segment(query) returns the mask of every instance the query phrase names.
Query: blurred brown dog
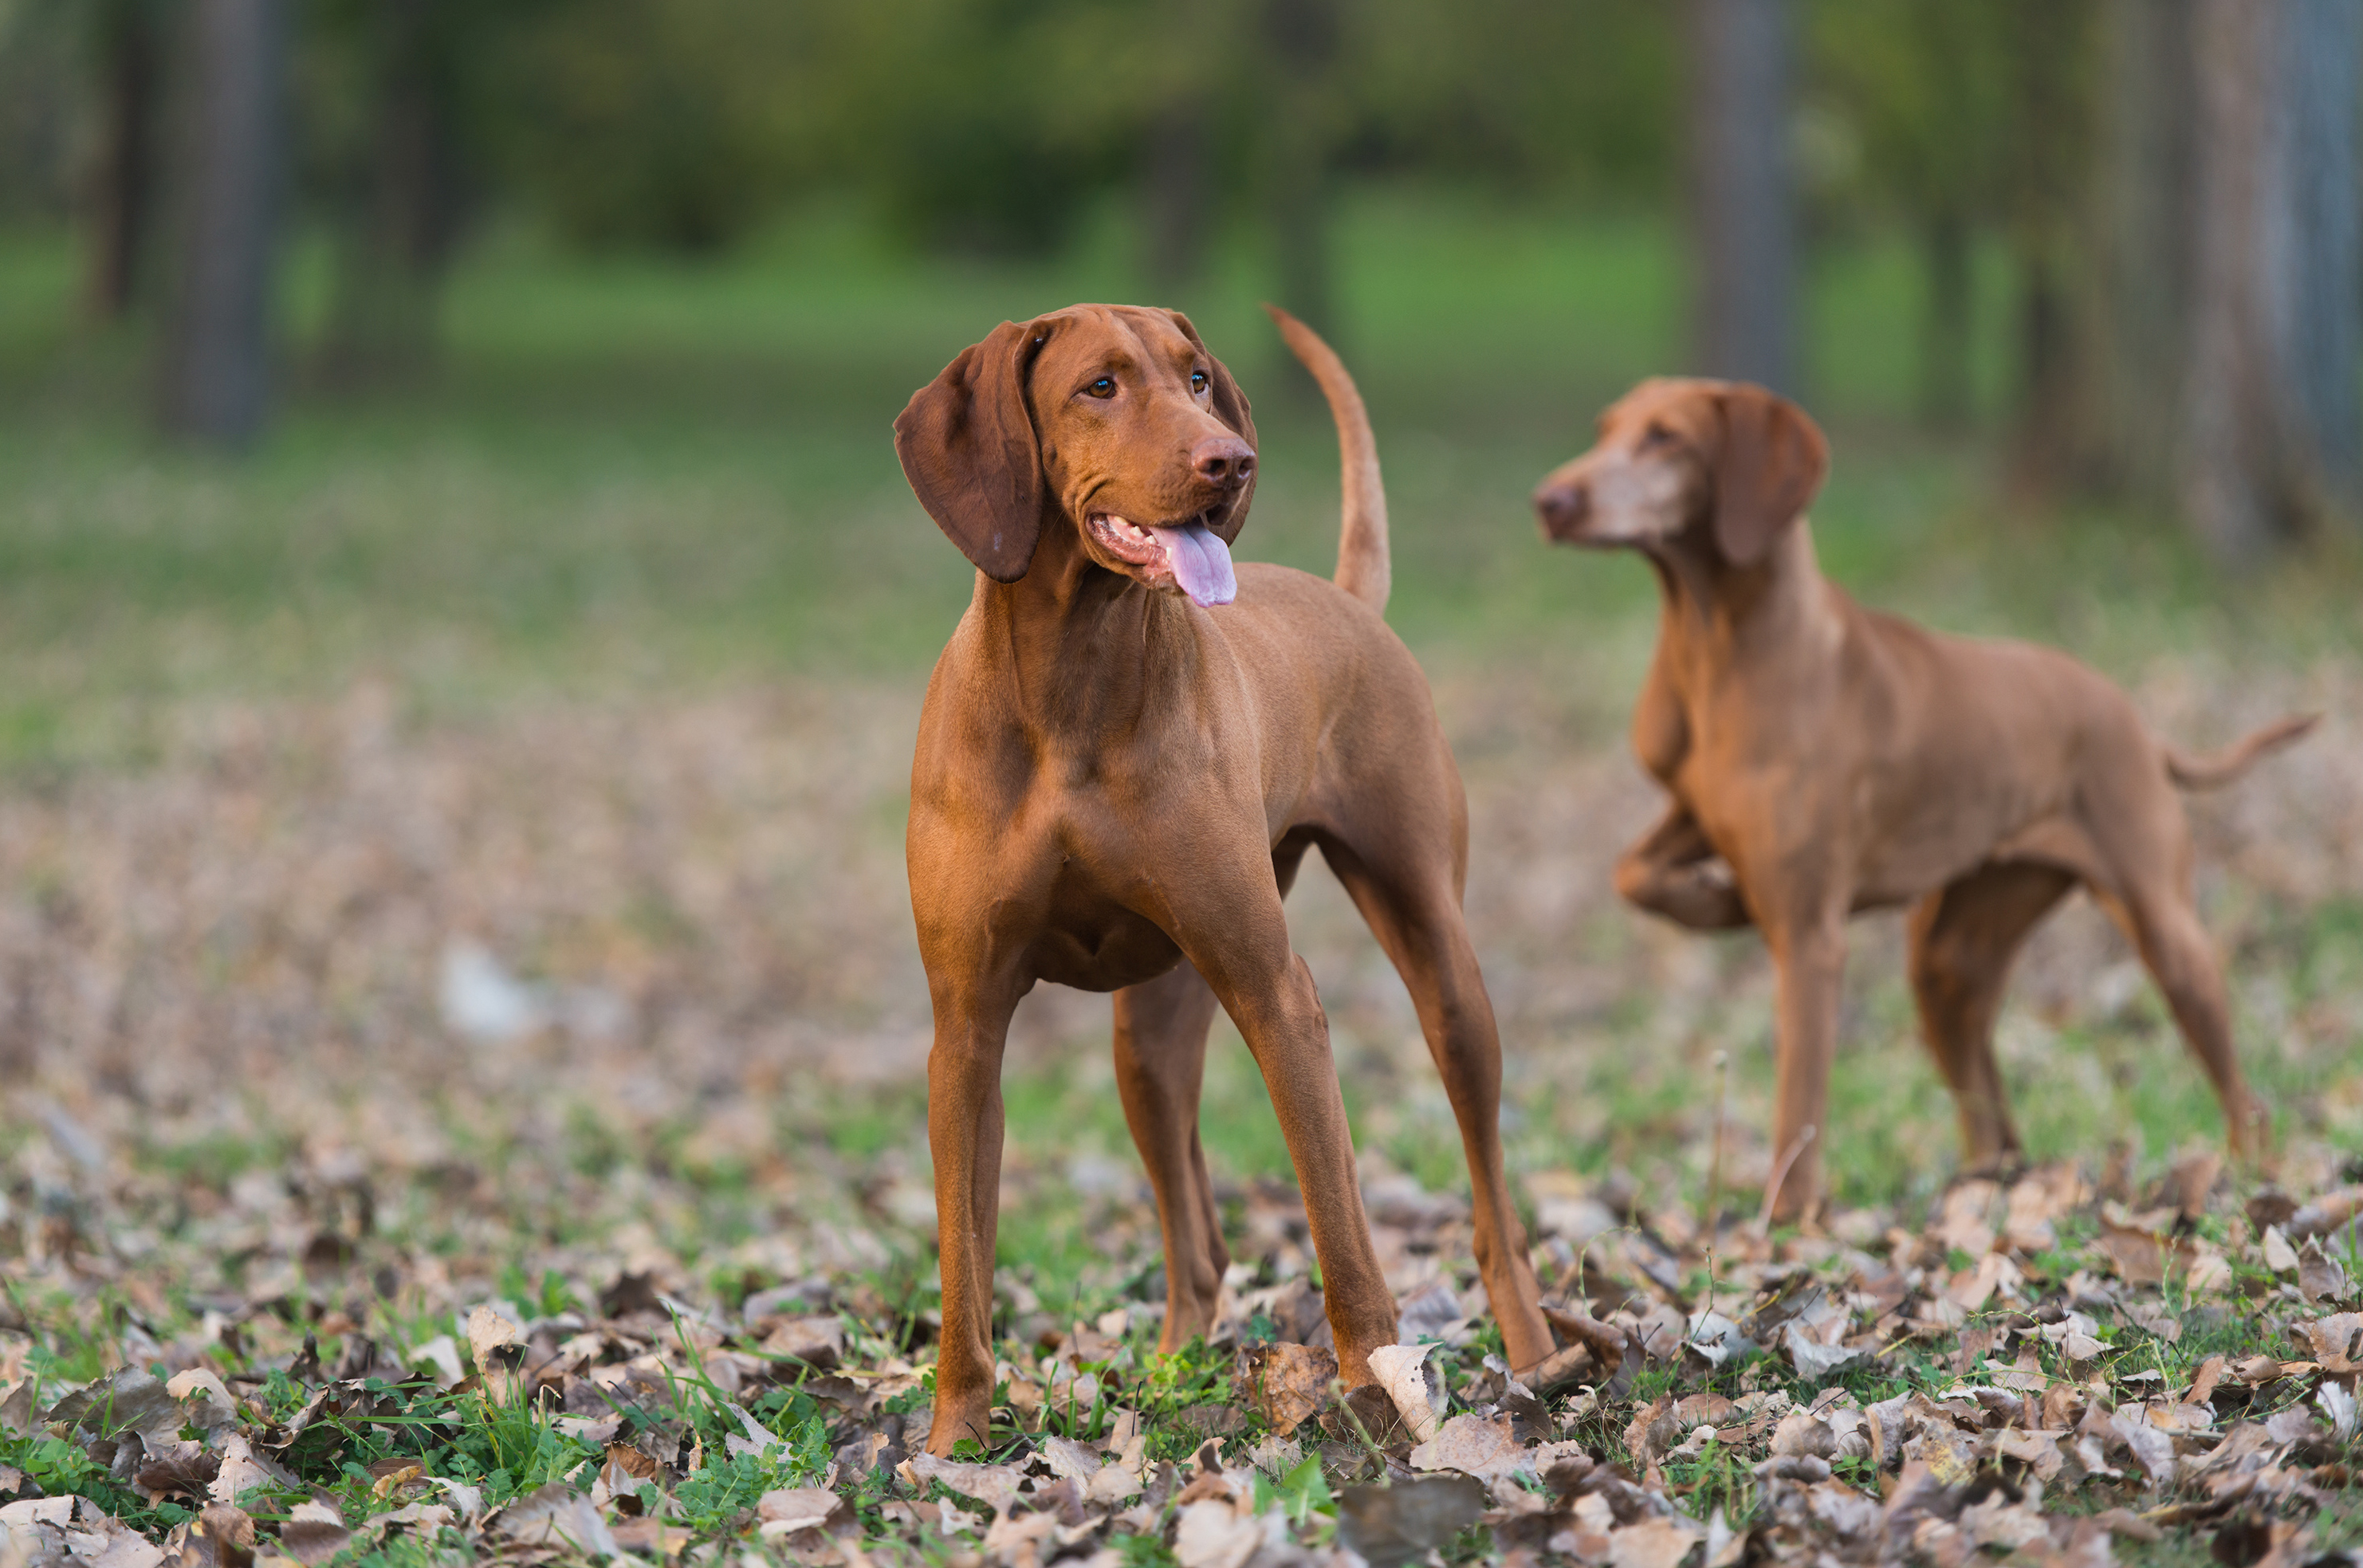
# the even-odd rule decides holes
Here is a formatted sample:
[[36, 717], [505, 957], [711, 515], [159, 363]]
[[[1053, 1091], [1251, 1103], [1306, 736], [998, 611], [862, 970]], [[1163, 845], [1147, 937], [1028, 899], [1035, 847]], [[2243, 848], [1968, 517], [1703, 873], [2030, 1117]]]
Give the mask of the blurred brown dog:
[[1476, 1254], [1513, 1363], [1524, 1368], [1552, 1351], [1520, 1222], [1506, 1192], [1497, 1123], [1501, 1061], [1494, 1020], [1460, 913], [1467, 840], [1464, 795], [1421, 671], [1381, 616], [1390, 586], [1385, 513], [1375, 450], [1358, 392], [1326, 345], [1281, 312], [1274, 319], [1330, 399], [1344, 456], [1344, 513], [1337, 581], [1228, 557], [1255, 487], [1255, 433], [1247, 400], [1185, 318], [1172, 312], [1085, 304], [998, 328], [915, 394], [896, 424], [897, 454], [925, 509], [979, 569], [972, 602], [935, 668], [916, 743], [907, 845], [913, 905], [936, 1016], [927, 1110], [937, 1198], [944, 1320], [930, 1450], [986, 1437], [995, 1364], [990, 1337], [1003, 1111], [998, 1077], [1012, 1010], [1038, 979], [1113, 993], [1118, 1090], [1159, 1204], [1169, 1288], [1161, 1345], [1170, 1351], [1213, 1326], [1228, 1259], [1196, 1127], [1204, 1043], [1218, 1001], [1240, 1028], [1263, 1073], [1301, 1183], [1344, 1380], [1370, 1383], [1369, 1353], [1395, 1340], [1397, 1315], [1372, 1248], [1322, 1008], [1307, 968], [1292, 952], [1281, 901], [1308, 847], [1319, 846], [1408, 985], [1458, 1118], [1473, 1181]]
[[2154, 738], [2120, 689], [2064, 655], [2039, 646], [1945, 636], [1859, 606], [1821, 576], [1803, 513], [1828, 466], [1825, 438], [1800, 408], [1758, 387], [1704, 380], [1648, 380], [1603, 414], [1597, 445], [1549, 475], [1534, 495], [1544, 533], [1558, 543], [1639, 549], [1655, 568], [1664, 592], [1659, 640], [1631, 733], [1640, 760], [1674, 797], [1662, 820], [1619, 860], [1615, 886], [1627, 900], [1693, 929], [1760, 928], [1779, 968], [1775, 1214], [1798, 1219], [1816, 1205], [1847, 916], [1909, 903], [1910, 972], [1928, 1045], [1956, 1099], [1970, 1168], [2003, 1168], [2021, 1154], [1992, 1051], [1992, 1027], [2008, 971], [2025, 934], [2073, 886], [2083, 885], [2133, 941], [2217, 1094], [2235, 1153], [2248, 1142], [2252, 1111], [2232, 1043], [2224, 984], [2191, 897], [2191, 838], [2176, 790], [2219, 786], [2312, 727], [2313, 717], [2282, 719], [2217, 756], [2191, 758]]

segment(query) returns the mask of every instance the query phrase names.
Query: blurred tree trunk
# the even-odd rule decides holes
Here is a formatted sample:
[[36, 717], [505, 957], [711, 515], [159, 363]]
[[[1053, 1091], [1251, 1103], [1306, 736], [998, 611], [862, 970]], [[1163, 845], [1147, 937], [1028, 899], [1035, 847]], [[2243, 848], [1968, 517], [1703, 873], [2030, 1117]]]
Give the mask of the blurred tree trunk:
[[1182, 94], [1154, 118], [1148, 148], [1144, 269], [1154, 287], [1168, 293], [1192, 282], [1203, 268], [1207, 246], [1208, 149], [1204, 106], [1193, 94]]
[[[1337, 0], [1267, 0], [1264, 21], [1279, 78], [1268, 107], [1265, 196], [1275, 252], [1278, 304], [1313, 326], [1343, 353], [1334, 300], [1330, 229], [1333, 75], [1340, 46]], [[1290, 384], [1307, 396], [1315, 391], [1312, 379], [1290, 359]]]
[[2102, 395], [2110, 477], [2136, 493], [2160, 498], [2171, 494], [2182, 424], [2196, 212], [2191, 190], [2197, 152], [2194, 122], [2193, 0], [2109, 0], [2103, 20], [2102, 96], [2098, 185], [2101, 198]]
[[2192, 523], [2219, 556], [2250, 558], [2318, 516], [2350, 507], [2356, 470], [2358, 251], [2355, 149], [2357, 60], [2363, 32], [2354, 0], [2197, 0], [2192, 38], [2197, 83], [2196, 242], [2190, 366], [2185, 390], [2183, 499]]
[[1959, 6], [1923, 6], [1910, 9], [1911, 39], [1926, 88], [1925, 107], [1934, 126], [1919, 138], [1917, 208], [1925, 286], [1923, 322], [1920, 402], [1923, 423], [1940, 430], [1959, 429], [1970, 420], [1973, 398], [1970, 357], [1974, 306], [1974, 256], [1977, 163], [1964, 128], [1978, 122], [1977, 107], [1969, 77], [1976, 41], [1974, 18]]
[[162, 371], [161, 417], [168, 431], [217, 445], [241, 447], [259, 434], [266, 417], [269, 385], [269, 323], [277, 198], [284, 155], [283, 100], [286, 16], [281, 0], [193, 0], [184, 22], [185, 90], [180, 108], [173, 271]]
[[1790, 105], [1789, 18], [1786, 0], [1690, 0], [1688, 127], [1694, 282], [1692, 359], [1701, 373], [1756, 381], [1788, 392], [1795, 390], [1793, 215], [1788, 138]]
[[138, 291], [153, 216], [159, 109], [162, 80], [162, 42], [160, 21], [153, 0], [102, 0], [93, 17], [96, 112], [95, 143], [84, 187], [89, 236], [84, 266], [84, 309], [94, 319], [117, 320], [128, 311]]
[[2005, 160], [2008, 234], [2018, 282], [2018, 390], [2012, 460], [2014, 482], [2038, 492], [2089, 480], [2096, 470], [2098, 407], [2091, 370], [2092, 326], [2084, 316], [2091, 299], [2076, 292], [2093, 238], [2087, 213], [2089, 159], [2080, 154], [2091, 142], [2091, 6], [2087, 0], [2010, 0], [2005, 17], [2011, 67], [2012, 134]]
[[439, 286], [456, 232], [459, 206], [447, 68], [438, 50], [446, 0], [374, 0], [366, 20], [375, 103], [366, 163], [344, 215], [337, 285], [324, 355], [332, 379], [363, 381], [414, 370], [432, 356]]
[[1938, 429], [1958, 429], [1968, 423], [1972, 401], [1969, 352], [1972, 319], [1971, 230], [1965, 212], [1949, 205], [1931, 215], [1925, 224], [1922, 239], [1928, 286], [1923, 333], [1921, 406], [1924, 422]]
[[2358, 75], [2363, 73], [2363, 0], [2285, 0], [2289, 11], [2283, 59], [2289, 76], [2283, 102], [2291, 276], [2284, 325], [2305, 464], [2332, 510], [2352, 513], [2363, 456], [2363, 406], [2358, 406], [2357, 353], [2363, 347], [2363, 200], [2358, 200]]

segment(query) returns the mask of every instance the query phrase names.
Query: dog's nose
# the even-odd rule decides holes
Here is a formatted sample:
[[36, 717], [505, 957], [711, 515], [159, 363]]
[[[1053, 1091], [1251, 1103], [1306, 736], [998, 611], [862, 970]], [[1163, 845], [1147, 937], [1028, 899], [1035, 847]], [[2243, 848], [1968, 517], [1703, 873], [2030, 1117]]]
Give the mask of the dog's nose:
[[1534, 503], [1545, 529], [1554, 537], [1563, 537], [1584, 521], [1589, 510], [1588, 489], [1581, 484], [1546, 485], [1535, 493]]
[[1235, 436], [1203, 439], [1191, 451], [1191, 460], [1193, 470], [1204, 480], [1220, 485], [1231, 486], [1244, 483], [1253, 473], [1256, 461], [1255, 450]]

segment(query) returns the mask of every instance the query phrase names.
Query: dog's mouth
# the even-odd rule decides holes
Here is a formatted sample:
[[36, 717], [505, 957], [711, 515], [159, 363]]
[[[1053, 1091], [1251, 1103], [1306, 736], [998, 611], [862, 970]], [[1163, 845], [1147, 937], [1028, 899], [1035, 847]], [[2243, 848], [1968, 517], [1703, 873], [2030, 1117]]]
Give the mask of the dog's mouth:
[[1237, 583], [1228, 547], [1209, 526], [1219, 508], [1212, 508], [1187, 519], [1143, 527], [1111, 513], [1091, 513], [1086, 521], [1091, 536], [1151, 588], [1170, 588], [1187, 595], [1195, 603], [1209, 608], [1231, 602], [1237, 594]]

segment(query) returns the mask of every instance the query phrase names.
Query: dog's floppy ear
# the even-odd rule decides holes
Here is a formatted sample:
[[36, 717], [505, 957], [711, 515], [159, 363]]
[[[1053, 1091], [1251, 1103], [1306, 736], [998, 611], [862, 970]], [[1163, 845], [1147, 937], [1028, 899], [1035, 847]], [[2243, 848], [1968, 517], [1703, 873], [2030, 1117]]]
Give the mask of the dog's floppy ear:
[[915, 393], [894, 424], [895, 449], [907, 480], [923, 507], [975, 566], [998, 582], [1014, 582], [1024, 577], [1039, 538], [1044, 484], [1037, 436], [1026, 397], [1026, 376], [1051, 326], [1039, 321], [1027, 324], [1005, 322], [983, 340], [960, 353], [929, 383]]
[[[1259, 445], [1248, 400], [1227, 368], [1208, 350], [1191, 321], [1181, 311], [1167, 312], [1178, 329], [1199, 349], [1205, 352], [1213, 383], [1210, 400], [1215, 415], [1251, 447]], [[1223, 519], [1212, 529], [1228, 544], [1234, 542], [1246, 518], [1258, 476], [1252, 475], [1227, 509]]]
[[1723, 425], [1721, 449], [1715, 469], [1716, 506], [1714, 525], [1717, 547], [1731, 563], [1746, 568], [1762, 559], [1779, 532], [1803, 512], [1819, 490], [1828, 469], [1827, 442], [1816, 425], [1799, 406], [1758, 386], [1736, 384], [1725, 387], [1718, 395]]

